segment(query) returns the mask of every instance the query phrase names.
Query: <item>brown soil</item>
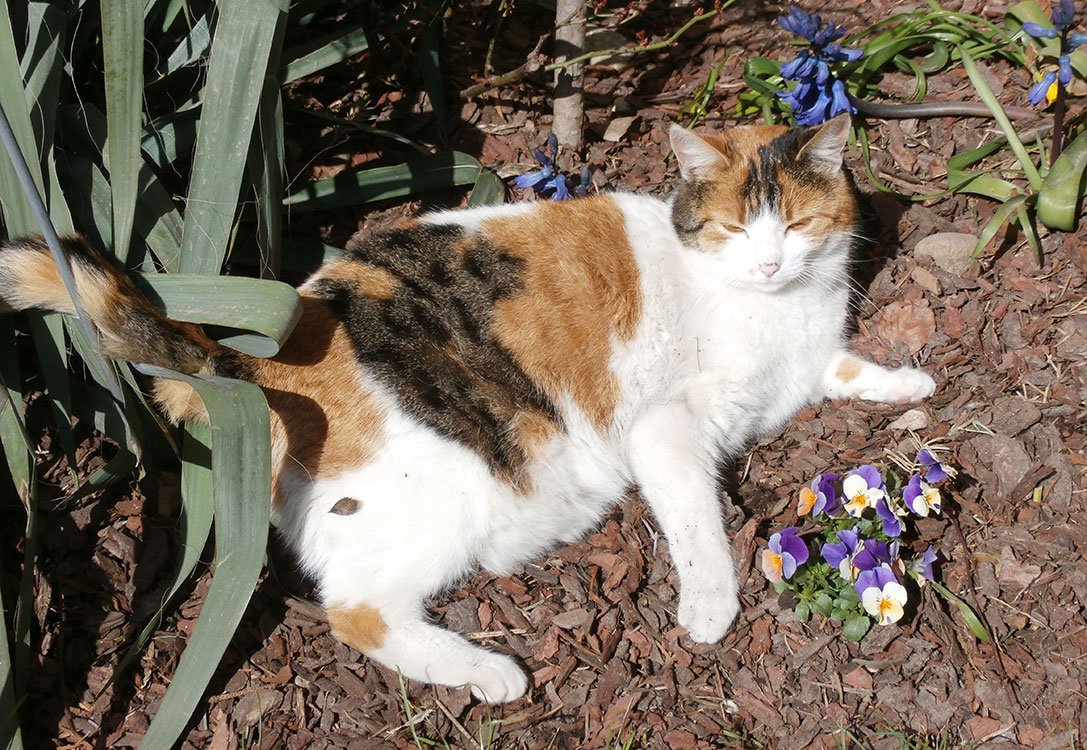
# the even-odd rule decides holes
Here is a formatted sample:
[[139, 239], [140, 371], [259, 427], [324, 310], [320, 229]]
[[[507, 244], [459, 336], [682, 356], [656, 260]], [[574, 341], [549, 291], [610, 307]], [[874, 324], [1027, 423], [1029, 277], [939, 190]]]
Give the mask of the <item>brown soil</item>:
[[[736, 627], [717, 646], [694, 645], [675, 624], [676, 582], [665, 544], [644, 504], [635, 496], [582, 543], [562, 548], [511, 576], [477, 575], [433, 604], [436, 619], [478, 641], [519, 656], [534, 677], [530, 697], [500, 708], [477, 704], [466, 690], [408, 684], [334, 640], [286, 552], [273, 548], [270, 568], [183, 744], [188, 748], [554, 747], [741, 748], [908, 748], [904, 735], [948, 748], [1075, 748], [1086, 738], [1087, 535], [1079, 515], [1087, 498], [1085, 444], [1087, 333], [1087, 233], [1045, 235], [1045, 264], [1038, 266], [1020, 234], [1009, 233], [979, 261], [955, 265], [914, 251], [918, 241], [938, 231], [977, 233], [996, 205], [962, 196], [906, 204], [875, 191], [856, 148], [847, 158], [863, 198], [869, 236], [859, 271], [868, 297], [858, 302], [856, 350], [884, 364], [914, 362], [936, 376], [937, 394], [916, 410], [922, 438], [942, 440], [962, 471], [942, 516], [918, 523], [920, 540], [939, 550], [943, 584], [973, 604], [995, 637], [994, 646], [978, 644], [954, 609], [930, 592], [900, 626], [875, 628], [860, 644], [848, 644], [830, 622], [803, 622], [780, 603], [753, 562], [769, 531], [795, 520], [796, 491], [818, 473], [885, 461], [888, 450], [913, 450], [913, 438], [895, 423], [904, 409], [838, 401], [807, 409], [778, 435], [759, 443], [732, 471], [732, 495], [723, 499], [741, 570], [744, 611]], [[177, 557], [177, 478], [160, 473], [65, 507], [44, 503], [31, 650], [33, 684], [22, 714], [31, 747], [135, 748], [167, 686], [202, 604], [210, 576], [206, 570], [162, 623], [138, 664], [111, 683], [119, 656], [156, 605]], [[743, 84], [743, 62], [755, 54], [786, 58], [788, 36], [773, 22], [779, 8], [742, 1], [664, 50], [621, 64], [588, 68], [588, 141], [584, 155], [563, 155], [572, 172], [589, 163], [596, 186], [664, 194], [677, 179], [664, 134], [715, 64], [727, 57], [702, 127], [726, 129]], [[451, 143], [505, 176], [526, 171], [549, 130], [549, 93], [543, 77], [536, 75], [463, 104], [451, 128]], [[933, 193], [945, 188], [945, 158], [995, 136], [987, 119], [867, 121], [880, 178], [908, 192]], [[400, 63], [390, 42], [379, 84], [343, 71], [296, 86], [292, 101], [343, 115], [376, 107], [383, 126], [423, 140], [437, 138], [430, 107], [410, 61]], [[289, 121], [290, 174], [306, 180], [381, 158], [398, 160], [385, 141], [301, 119]], [[449, 16], [445, 73], [450, 92], [465, 87], [479, 74], [487, 43], [485, 9], [458, 8]], [[419, 203], [296, 221], [291, 232], [342, 243], [421, 208]], [[516, 67], [546, 29], [547, 12], [519, 2], [493, 55], [496, 72]], [[692, 9], [642, 2], [620, 32], [655, 39], [691, 18]], [[44, 426], [48, 408], [35, 402], [30, 411], [42, 439], [40, 473], [48, 492], [62, 497], [68, 471]], [[887, 17], [906, 3], [837, 0], [818, 9], [854, 29]], [[1024, 103], [1028, 74], [995, 62], [987, 70], [1007, 103]], [[975, 100], [965, 73], [955, 69], [931, 80], [930, 98]], [[22, 520], [10, 497], [5, 502], [5, 571], [13, 570]], [[99, 467], [110, 447], [88, 435], [76, 455], [83, 475]], [[1000, 19], [1007, 4], [967, 0], [949, 5]], [[890, 93], [906, 88], [906, 78], [891, 75], [883, 87]], [[460, 200], [462, 196], [428, 198], [427, 207]]]

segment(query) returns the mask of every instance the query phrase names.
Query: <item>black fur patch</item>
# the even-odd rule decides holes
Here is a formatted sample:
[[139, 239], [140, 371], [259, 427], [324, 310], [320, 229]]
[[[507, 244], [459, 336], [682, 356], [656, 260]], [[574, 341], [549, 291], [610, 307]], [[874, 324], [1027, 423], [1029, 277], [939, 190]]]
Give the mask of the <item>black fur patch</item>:
[[707, 198], [711, 186], [709, 182], [702, 180], [694, 180], [689, 182], [683, 182], [676, 189], [672, 204], [672, 222], [678, 236], [685, 242], [692, 241], [705, 224], [701, 209]]
[[345, 324], [360, 361], [395, 393], [402, 409], [445, 436], [458, 441], [480, 454], [498, 475], [516, 478], [528, 459], [510, 438], [512, 420], [522, 410], [535, 410], [558, 422], [556, 408], [494, 337], [491, 328], [495, 301], [519, 293], [522, 262], [457, 226], [423, 224], [378, 235], [344, 256], [344, 260], [360, 262], [390, 271], [399, 282], [390, 299], [366, 297], [345, 280], [327, 279], [316, 282], [315, 293], [328, 300]]
[[789, 130], [757, 149], [757, 158], [749, 160], [749, 172], [744, 185], [744, 194], [750, 216], [762, 209], [778, 211], [781, 195], [781, 179], [783, 175], [799, 183], [816, 188], [830, 184], [830, 178], [808, 159], [799, 157], [802, 148], [818, 131], [813, 128]]

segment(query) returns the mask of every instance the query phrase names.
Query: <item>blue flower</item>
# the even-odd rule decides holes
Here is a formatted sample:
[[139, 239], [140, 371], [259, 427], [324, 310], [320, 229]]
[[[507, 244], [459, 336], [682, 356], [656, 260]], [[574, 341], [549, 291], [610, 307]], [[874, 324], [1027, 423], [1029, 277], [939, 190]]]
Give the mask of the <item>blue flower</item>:
[[1025, 33], [1039, 39], [1060, 39], [1060, 48], [1057, 70], [1047, 70], [1042, 77], [1028, 92], [1028, 99], [1032, 105], [1036, 107], [1047, 101], [1053, 101], [1057, 94], [1056, 84], [1063, 88], [1068, 86], [1074, 74], [1069, 55], [1073, 50], [1087, 42], [1087, 34], [1081, 33], [1068, 34], [1067, 30], [1074, 20], [1075, 10], [1072, 0], [1061, 0], [1053, 6], [1051, 15], [1052, 27], [1032, 22], [1023, 22], [1022, 29]]
[[1057, 4], [1052, 7], [1051, 17], [1056, 28], [1061, 31], [1065, 29], [1072, 23], [1075, 13], [1074, 4], [1072, 0], [1060, 0]]
[[523, 190], [531, 189], [538, 194], [544, 194], [550, 191], [554, 191], [551, 196], [551, 200], [565, 200], [571, 197], [565, 176], [559, 172], [555, 163], [558, 153], [557, 137], [553, 133], [548, 136], [548, 148], [550, 152], [550, 156], [536, 148], [533, 152], [534, 157], [541, 166], [541, 169], [518, 176], [513, 182], [514, 186]]
[[849, 101], [843, 83], [835, 78], [830, 68], [831, 63], [857, 61], [863, 54], [863, 50], [843, 47], [833, 42], [845, 34], [845, 28], [830, 21], [826, 22], [817, 14], [809, 14], [792, 5], [788, 14], [779, 18], [779, 24], [788, 31], [807, 40], [810, 46], [800, 52], [796, 58], [782, 66], [781, 74], [784, 79], [797, 83], [793, 89], [780, 95], [793, 112], [798, 125], [817, 125], [843, 112], [857, 112]]

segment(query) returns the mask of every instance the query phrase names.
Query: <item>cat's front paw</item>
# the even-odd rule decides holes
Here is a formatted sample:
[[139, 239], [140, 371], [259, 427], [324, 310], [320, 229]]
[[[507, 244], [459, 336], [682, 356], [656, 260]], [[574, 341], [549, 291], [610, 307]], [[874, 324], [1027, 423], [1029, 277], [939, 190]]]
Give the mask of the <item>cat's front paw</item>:
[[739, 614], [740, 606], [737, 593], [731, 592], [708, 595], [681, 595], [677, 618], [680, 625], [686, 628], [692, 640], [707, 644], [715, 643], [723, 638]]
[[527, 675], [516, 661], [505, 655], [488, 652], [486, 657], [473, 670], [469, 684], [473, 696], [484, 702], [495, 704], [513, 701], [521, 697], [527, 691]]
[[859, 394], [861, 398], [866, 400], [885, 403], [897, 403], [916, 402], [931, 396], [935, 391], [935, 382], [927, 373], [915, 368], [904, 367], [896, 370], [888, 371], [870, 387]]

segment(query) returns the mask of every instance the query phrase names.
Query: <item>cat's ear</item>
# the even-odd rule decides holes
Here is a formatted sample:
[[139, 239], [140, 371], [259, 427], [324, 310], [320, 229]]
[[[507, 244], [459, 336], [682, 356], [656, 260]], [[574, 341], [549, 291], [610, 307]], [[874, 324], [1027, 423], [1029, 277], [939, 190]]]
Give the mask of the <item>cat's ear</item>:
[[829, 175], [835, 175], [841, 170], [842, 162], [842, 153], [847, 141], [851, 125], [851, 119], [849, 113], [843, 113], [824, 123], [802, 148], [799, 153], [798, 160], [808, 160]]
[[669, 130], [670, 144], [677, 158], [682, 178], [689, 181], [705, 176], [715, 167], [723, 165], [727, 162], [725, 155], [716, 147], [699, 136], [677, 124], [673, 124]]

